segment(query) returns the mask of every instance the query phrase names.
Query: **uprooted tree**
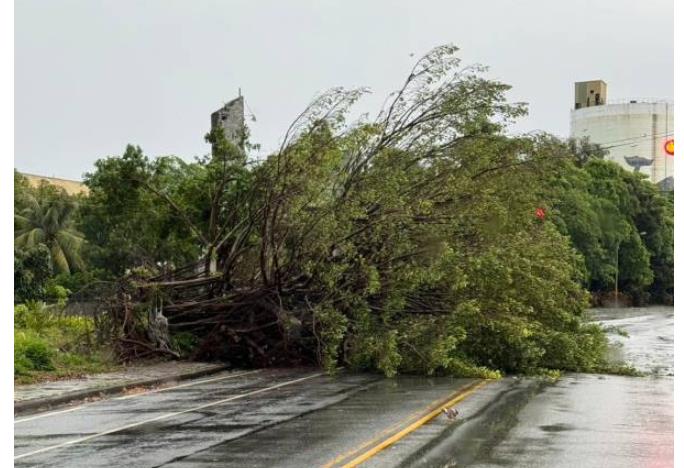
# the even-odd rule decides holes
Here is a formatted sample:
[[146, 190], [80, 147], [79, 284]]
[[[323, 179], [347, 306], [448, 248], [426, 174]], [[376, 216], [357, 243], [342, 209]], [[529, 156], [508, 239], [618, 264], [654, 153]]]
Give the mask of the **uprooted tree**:
[[[151, 197], [174, 221], [169, 233], [182, 231], [192, 242], [195, 261], [181, 267], [169, 263], [135, 268], [109, 287], [102, 301], [109, 329], [124, 358], [159, 353], [177, 355], [173, 337], [183, 337], [195, 344], [192, 355], [197, 358], [220, 358], [237, 365], [263, 366], [317, 362], [330, 371], [342, 364], [393, 374], [397, 371], [487, 375], [490, 369], [514, 371], [548, 368], [592, 370], [601, 365], [605, 340], [599, 329], [581, 322], [587, 298], [581, 286], [580, 259], [552, 223], [535, 218], [535, 208], [544, 207], [545, 167], [570, 153], [542, 138], [504, 136], [507, 123], [525, 113], [525, 105], [506, 103], [507, 85], [484, 78], [482, 66], [461, 67], [455, 46], [441, 46], [419, 59], [400, 89], [390, 95], [377, 118], [348, 123], [349, 108], [367, 91], [334, 89], [315, 99], [290, 126], [278, 151], [261, 162], [249, 161], [244, 150], [228, 142], [218, 128], [206, 135], [213, 154], [191, 166], [169, 160], [153, 163], [131, 146], [115, 167], [129, 185], [111, 189], [121, 191], [119, 203], [138, 203], [141, 197]], [[98, 186], [93, 184], [90, 196], [97, 196]]]

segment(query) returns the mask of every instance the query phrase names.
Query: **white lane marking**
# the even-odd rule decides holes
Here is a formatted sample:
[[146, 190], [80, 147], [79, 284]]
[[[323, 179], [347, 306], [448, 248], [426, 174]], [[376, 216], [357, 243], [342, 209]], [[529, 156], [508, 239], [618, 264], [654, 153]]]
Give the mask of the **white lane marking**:
[[[158, 388], [135, 394], [112, 398], [107, 400], [117, 400], [128, 399], [166, 391], [212, 382], [234, 378], [254, 373], [261, 372], [260, 370], [255, 370], [244, 372], [231, 374], [227, 376], [213, 378], [196, 381], [169, 387]], [[47, 417], [75, 411], [102, 402], [102, 399], [94, 402], [52, 412], [38, 414], [33, 416], [15, 420], [13, 424], [17, 424]]]
[[143, 393], [127, 395], [122, 396], [113, 398], [113, 400], [123, 400], [133, 398], [140, 396], [149, 394], [162, 392], [175, 389], [188, 387], [205, 383], [213, 382], [227, 379], [257, 373], [262, 371], [259, 370], [254, 370], [250, 371], [244, 372], [221, 377], [217, 377], [189, 383], [181, 384], [171, 387], [166, 387], [155, 389], [153, 389]]
[[214, 402], [205, 404], [189, 409], [173, 413], [169, 413], [152, 418], [105, 431], [76, 439], [52, 446], [47, 447], [19, 455], [13, 456], [15, 460], [50, 451], [67, 446], [77, 444], [102, 436], [111, 434], [152, 422], [168, 419], [183, 414], [200, 410], [264, 392], [325, 375], [325, 373], [321, 372], [305, 377], [288, 381], [265, 388], [237, 395]]

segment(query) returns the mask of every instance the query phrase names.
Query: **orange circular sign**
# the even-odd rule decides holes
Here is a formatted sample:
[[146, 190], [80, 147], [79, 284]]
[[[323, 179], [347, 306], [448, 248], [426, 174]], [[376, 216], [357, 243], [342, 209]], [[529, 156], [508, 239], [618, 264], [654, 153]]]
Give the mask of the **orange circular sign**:
[[669, 155], [674, 155], [674, 139], [669, 139], [665, 142], [664, 146], [665, 152]]

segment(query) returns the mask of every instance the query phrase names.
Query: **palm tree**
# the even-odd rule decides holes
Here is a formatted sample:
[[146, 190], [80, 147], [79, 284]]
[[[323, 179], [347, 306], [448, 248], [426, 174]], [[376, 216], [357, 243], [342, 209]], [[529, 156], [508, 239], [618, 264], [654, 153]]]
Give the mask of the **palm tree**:
[[46, 245], [50, 251], [53, 267], [56, 271], [69, 273], [83, 268], [83, 262], [79, 252], [84, 242], [84, 238], [82, 234], [73, 228], [73, 221], [72, 216], [76, 208], [76, 202], [65, 198], [42, 197], [39, 199], [31, 195], [27, 200], [27, 206], [19, 214], [15, 213], [15, 247], [27, 249], [40, 244]]

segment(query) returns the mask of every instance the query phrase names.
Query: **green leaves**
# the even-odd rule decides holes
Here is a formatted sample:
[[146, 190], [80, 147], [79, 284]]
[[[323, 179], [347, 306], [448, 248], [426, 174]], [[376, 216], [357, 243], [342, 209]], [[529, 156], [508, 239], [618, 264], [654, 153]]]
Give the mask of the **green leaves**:
[[38, 244], [33, 247], [25, 249], [17, 249], [15, 246], [14, 255], [14, 302], [20, 302], [34, 300], [43, 300], [47, 293], [47, 289], [48, 281], [52, 275], [53, 271], [49, 249], [43, 244]]
[[554, 155], [554, 167], [550, 167], [546, 190], [547, 196], [554, 206], [552, 220], [562, 232], [570, 237], [575, 248], [582, 254], [585, 273], [585, 285], [593, 292], [600, 294], [614, 289], [617, 272], [618, 288], [632, 297], [639, 304], [649, 300], [672, 301], [672, 250], [673, 218], [668, 199], [641, 175], [625, 171], [616, 164], [601, 160], [605, 152], [586, 142], [570, 141], [567, 145], [552, 139], [542, 139], [538, 148], [539, 154]]
[[344, 315], [330, 305], [324, 304], [319, 304], [314, 307], [313, 314], [313, 332], [317, 338], [319, 347], [318, 349], [319, 359], [322, 367], [331, 373], [335, 373], [337, 367], [339, 348], [347, 332], [348, 320]]
[[74, 228], [74, 214], [77, 205], [75, 200], [53, 186], [42, 185], [39, 189], [25, 194], [22, 200], [24, 206], [19, 212], [15, 212], [15, 249], [29, 250], [41, 244], [48, 248], [53, 269], [58, 272], [72, 272], [83, 269], [84, 265], [81, 256], [81, 251], [84, 241], [82, 234]]

